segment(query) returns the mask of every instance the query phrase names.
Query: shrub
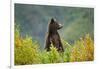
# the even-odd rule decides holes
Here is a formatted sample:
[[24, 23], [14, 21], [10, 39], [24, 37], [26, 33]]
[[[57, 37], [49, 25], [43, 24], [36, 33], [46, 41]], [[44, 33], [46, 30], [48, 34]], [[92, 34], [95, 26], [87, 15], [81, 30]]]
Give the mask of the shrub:
[[71, 53], [71, 55], [70, 58], [71, 56], [70, 61], [92, 61], [94, 58], [94, 44], [93, 46], [94, 43], [89, 34], [87, 34], [84, 39], [81, 38], [80, 40], [76, 41], [74, 45], [73, 46]]
[[38, 55], [39, 51], [39, 47], [38, 49], [39, 45], [36, 41], [32, 41], [32, 37], [26, 36], [25, 38], [21, 38], [20, 33], [18, 29], [16, 29], [15, 32], [15, 46], [14, 50], [15, 54], [14, 52], [15, 57], [14, 62], [15, 60], [15, 65], [22, 65], [27, 64], [31, 64], [42, 63], [39, 61], [41, 61], [39, 57], [39, 53]]
[[63, 51], [65, 52], [58, 52], [56, 48], [51, 44], [51, 48], [50, 46], [51, 51], [47, 52], [46, 50], [42, 51], [40, 50], [39, 46], [40, 46], [38, 42], [36, 40], [32, 40], [32, 37], [31, 37], [27, 35], [25, 36], [27, 37], [22, 38], [20, 34], [19, 26], [18, 25], [15, 29], [15, 38], [14, 36], [15, 40], [14, 45], [15, 45], [14, 48], [14, 61], [15, 65], [20, 65], [37, 64], [44, 63], [42, 64], [51, 63], [57, 63], [68, 62], [83, 61], [90, 61], [94, 60], [94, 43], [89, 34], [88, 34], [83, 38], [79, 39], [81, 40], [74, 41], [76, 42], [72, 45], [71, 45], [66, 41], [62, 39], [63, 40], [61, 40], [65, 50]]

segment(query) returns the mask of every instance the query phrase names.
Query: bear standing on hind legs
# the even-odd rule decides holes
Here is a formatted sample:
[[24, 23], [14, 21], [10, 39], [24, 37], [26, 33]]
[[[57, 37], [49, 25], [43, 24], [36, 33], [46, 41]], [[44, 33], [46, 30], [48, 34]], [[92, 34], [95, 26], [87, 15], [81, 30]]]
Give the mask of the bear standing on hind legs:
[[57, 30], [61, 29], [62, 27], [62, 25], [57, 23], [52, 17], [50, 24], [49, 22], [48, 30], [48, 34], [46, 38], [46, 42], [45, 46], [46, 44], [45, 49], [48, 51], [50, 51], [50, 47], [52, 43], [53, 45], [53, 46], [57, 48], [57, 51], [59, 51], [63, 52], [64, 51], [61, 41], [60, 36]]

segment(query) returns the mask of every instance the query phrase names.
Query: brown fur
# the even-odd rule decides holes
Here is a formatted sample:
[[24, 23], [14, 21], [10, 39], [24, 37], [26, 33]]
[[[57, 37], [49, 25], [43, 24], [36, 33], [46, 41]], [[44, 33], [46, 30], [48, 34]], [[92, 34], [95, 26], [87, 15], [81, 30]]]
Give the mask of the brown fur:
[[61, 29], [63, 27], [60, 25], [52, 18], [50, 24], [49, 22], [48, 30], [48, 34], [46, 39], [46, 43], [45, 46], [46, 44], [45, 49], [48, 51], [50, 51], [50, 47], [52, 43], [53, 45], [53, 46], [57, 48], [57, 51], [64, 51], [61, 41], [59, 34], [57, 30]]

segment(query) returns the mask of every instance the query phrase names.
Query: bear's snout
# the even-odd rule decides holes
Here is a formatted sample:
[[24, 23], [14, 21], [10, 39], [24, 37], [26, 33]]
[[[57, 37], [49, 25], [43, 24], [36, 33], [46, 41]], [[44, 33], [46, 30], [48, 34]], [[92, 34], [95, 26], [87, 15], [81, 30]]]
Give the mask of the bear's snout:
[[63, 26], [64, 25], [60, 24], [59, 25], [58, 29], [61, 29]]

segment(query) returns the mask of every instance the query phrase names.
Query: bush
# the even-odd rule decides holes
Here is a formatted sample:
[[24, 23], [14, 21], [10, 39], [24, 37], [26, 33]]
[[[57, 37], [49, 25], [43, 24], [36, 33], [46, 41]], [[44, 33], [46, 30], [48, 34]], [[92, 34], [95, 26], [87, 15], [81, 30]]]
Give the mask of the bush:
[[19, 27], [18, 25], [15, 29], [15, 40], [14, 45], [15, 43], [14, 50], [14, 58], [15, 56], [14, 61], [15, 65], [20, 65], [37, 64], [44, 63], [42, 64], [51, 63], [59, 63], [68, 62], [83, 61], [92, 61], [94, 58], [94, 43], [89, 34], [88, 34], [83, 38], [79, 39], [81, 40], [74, 41], [76, 42], [72, 45], [71, 45], [66, 41], [62, 39], [63, 40], [61, 40], [65, 50], [64, 52], [58, 52], [56, 48], [52, 45], [51, 45], [50, 49], [52, 50], [48, 52], [44, 50], [45, 51], [41, 51], [39, 47], [40, 46], [38, 42], [34, 40], [33, 42], [32, 37], [28, 36], [27, 36], [23, 38], [21, 37]]
[[21, 30], [16, 29], [15, 32], [15, 46], [14, 50], [15, 54], [15, 60], [14, 58], [15, 64], [15, 65], [19, 65], [30, 64], [35, 64], [33, 63], [37, 64], [35, 63], [40, 63], [40, 62], [39, 53], [38, 55], [39, 51], [39, 47], [38, 49], [39, 45], [36, 41], [32, 41], [32, 37], [26, 36], [25, 38], [21, 38], [20, 33], [19, 31]]
[[84, 39], [81, 38], [80, 40], [76, 41], [74, 45], [73, 46], [71, 53], [71, 56], [69, 57], [71, 57], [70, 60], [71, 61], [92, 61], [94, 58], [94, 43], [89, 34], [87, 34]]

